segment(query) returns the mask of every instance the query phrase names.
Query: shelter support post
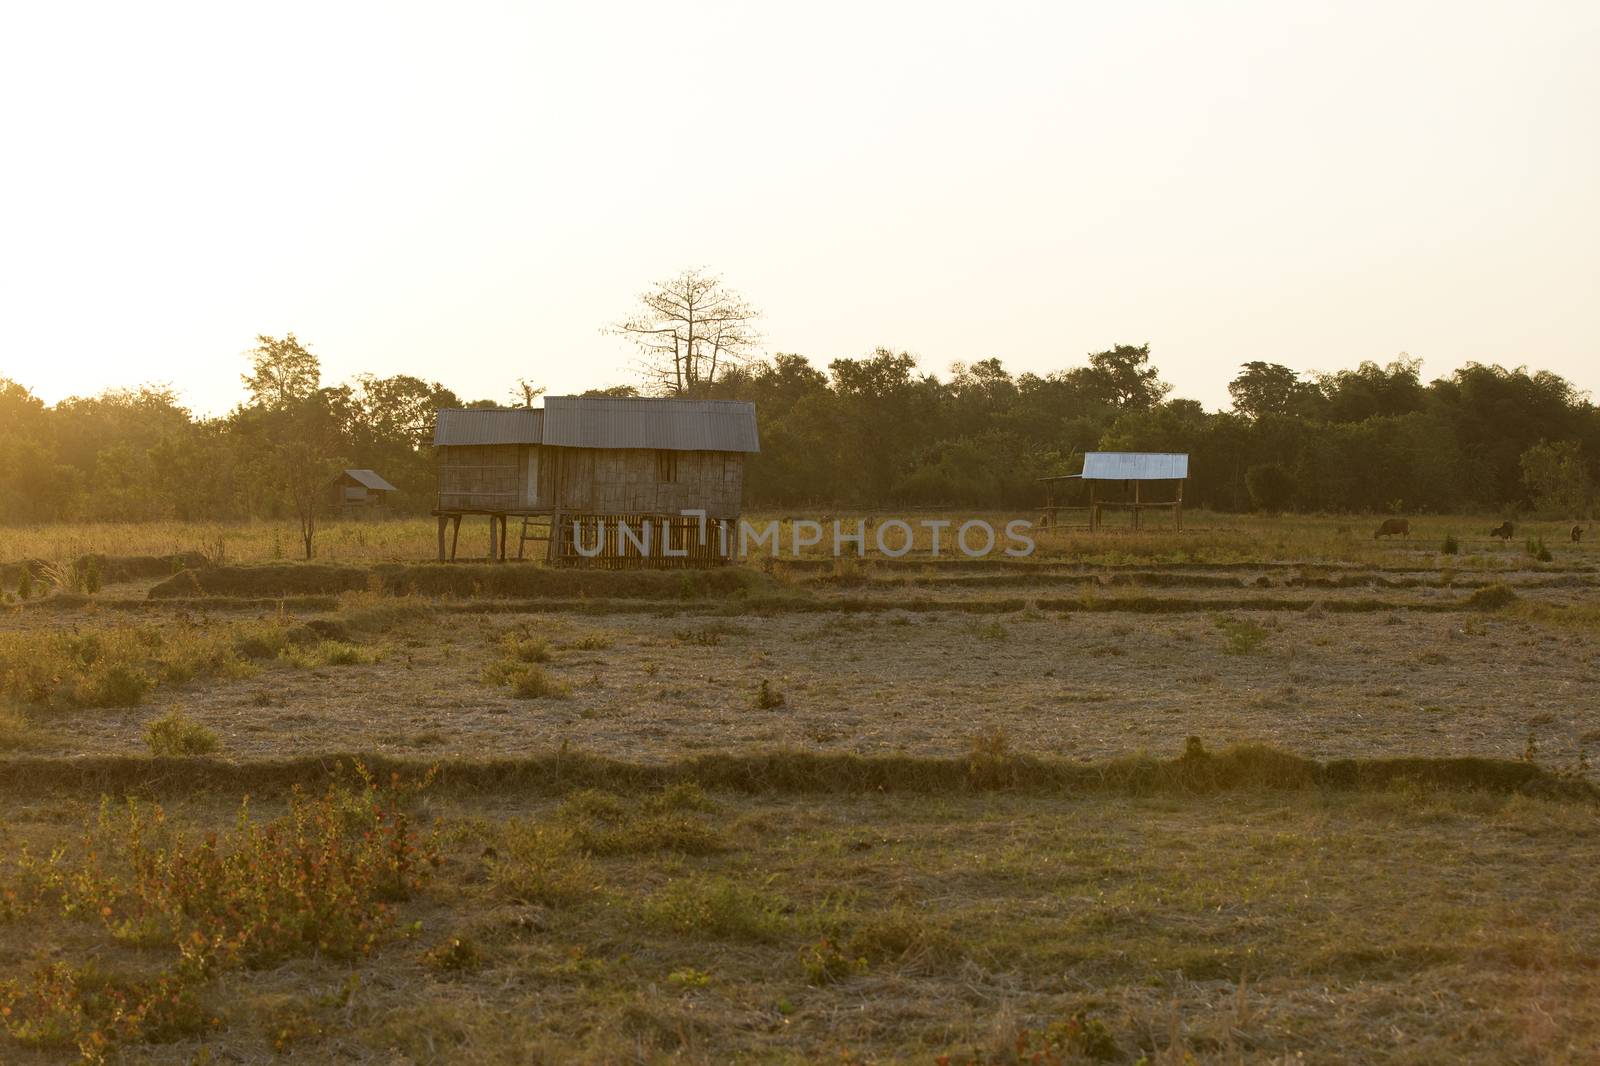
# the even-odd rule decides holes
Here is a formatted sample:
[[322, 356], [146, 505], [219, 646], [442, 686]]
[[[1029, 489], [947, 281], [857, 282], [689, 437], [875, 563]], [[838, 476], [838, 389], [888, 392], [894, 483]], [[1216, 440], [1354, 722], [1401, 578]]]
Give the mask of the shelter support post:
[[437, 517], [437, 555], [438, 561], [443, 562], [446, 558], [446, 529], [448, 521], [448, 516], [441, 515]]

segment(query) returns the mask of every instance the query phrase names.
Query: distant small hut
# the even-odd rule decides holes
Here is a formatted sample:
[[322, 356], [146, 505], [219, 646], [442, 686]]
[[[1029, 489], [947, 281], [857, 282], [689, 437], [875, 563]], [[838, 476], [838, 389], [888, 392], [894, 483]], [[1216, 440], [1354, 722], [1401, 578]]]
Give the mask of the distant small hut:
[[[1182, 531], [1183, 487], [1188, 475], [1189, 456], [1185, 453], [1087, 452], [1081, 473], [1039, 479], [1046, 488], [1045, 516], [1049, 524], [1054, 527], [1061, 506], [1058, 497], [1080, 479], [1088, 488], [1088, 519], [1091, 532], [1101, 527], [1105, 508], [1130, 510], [1132, 528], [1140, 529], [1142, 512], [1152, 509], [1172, 511], [1175, 529]], [[1163, 488], [1171, 495], [1161, 498]]]
[[745, 457], [760, 450], [754, 404], [733, 401], [571, 396], [545, 398], [543, 408], [439, 410], [434, 439], [439, 479], [437, 507], [439, 558], [455, 559], [462, 516], [489, 516], [489, 558], [506, 559], [509, 519], [522, 519], [516, 557], [524, 558], [529, 542], [542, 542], [546, 559], [557, 564], [608, 568], [719, 566], [735, 554]]
[[329, 502], [335, 512], [347, 517], [357, 517], [379, 513], [386, 504], [389, 496], [399, 490], [371, 469], [346, 469], [334, 478], [328, 486]]

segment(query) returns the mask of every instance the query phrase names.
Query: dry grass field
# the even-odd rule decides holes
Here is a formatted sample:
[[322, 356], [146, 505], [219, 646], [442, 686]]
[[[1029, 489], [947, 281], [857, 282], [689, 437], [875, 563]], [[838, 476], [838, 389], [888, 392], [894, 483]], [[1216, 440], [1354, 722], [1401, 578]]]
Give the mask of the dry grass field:
[[[146, 526], [0, 530], [0, 860], [0, 1062], [1290, 1063], [1589, 1062], [1600, 1060], [1600, 780], [1600, 548], [1570, 544], [1554, 522], [1493, 542], [1489, 516], [1421, 518], [1408, 540], [1372, 541], [1376, 519], [1194, 516], [1189, 531], [1046, 532], [1028, 560], [801, 558], [713, 576], [550, 573], [530, 564], [431, 566], [431, 521], [330, 525], [315, 568], [283, 559], [293, 541], [282, 528]], [[100, 552], [90, 593], [79, 558]]]

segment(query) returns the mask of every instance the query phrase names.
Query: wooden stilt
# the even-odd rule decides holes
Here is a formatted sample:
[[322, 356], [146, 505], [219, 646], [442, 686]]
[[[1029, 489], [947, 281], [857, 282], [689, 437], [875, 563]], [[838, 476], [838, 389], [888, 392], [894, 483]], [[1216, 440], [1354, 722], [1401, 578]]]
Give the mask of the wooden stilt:
[[449, 555], [450, 561], [455, 561], [457, 554], [457, 548], [459, 536], [459, 531], [462, 517], [460, 514], [452, 516], [452, 533], [450, 551]]
[[438, 561], [443, 562], [446, 558], [446, 528], [449, 516], [441, 515], [437, 517], [437, 555]]

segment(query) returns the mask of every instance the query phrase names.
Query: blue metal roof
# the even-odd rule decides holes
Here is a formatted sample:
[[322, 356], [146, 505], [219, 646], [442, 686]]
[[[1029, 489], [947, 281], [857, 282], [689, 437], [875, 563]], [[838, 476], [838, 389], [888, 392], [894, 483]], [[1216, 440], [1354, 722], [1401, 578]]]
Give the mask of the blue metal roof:
[[1097, 452], [1087, 452], [1084, 457], [1082, 477], [1088, 480], [1180, 480], [1188, 477], [1188, 455], [1183, 453]]

